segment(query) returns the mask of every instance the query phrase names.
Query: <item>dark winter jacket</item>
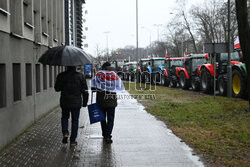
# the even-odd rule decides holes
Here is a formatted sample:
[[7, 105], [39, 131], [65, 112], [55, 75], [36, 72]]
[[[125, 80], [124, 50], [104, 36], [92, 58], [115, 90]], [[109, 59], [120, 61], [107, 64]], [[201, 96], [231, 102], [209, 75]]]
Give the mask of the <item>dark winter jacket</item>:
[[114, 93], [102, 91], [98, 90], [100, 91], [97, 91], [97, 95], [96, 100], [100, 108], [104, 110], [107, 109], [111, 108], [115, 108], [117, 105], [117, 100], [116, 93]]
[[66, 109], [69, 108], [69, 109], [74, 108], [81, 108], [82, 106], [85, 107], [87, 106], [88, 98], [88, 91], [87, 93], [88, 88], [86, 82], [86, 80], [83, 74], [75, 71], [69, 71], [71, 70], [60, 73], [59, 75], [58, 75], [56, 80], [55, 87], [54, 87], [57, 92], [61, 91], [60, 104], [61, 107]]
[[107, 92], [99, 90], [100, 89], [91, 88], [92, 91], [97, 93], [96, 98], [97, 103], [99, 107], [103, 110], [107, 109], [114, 108], [117, 106], [117, 98], [116, 93]]

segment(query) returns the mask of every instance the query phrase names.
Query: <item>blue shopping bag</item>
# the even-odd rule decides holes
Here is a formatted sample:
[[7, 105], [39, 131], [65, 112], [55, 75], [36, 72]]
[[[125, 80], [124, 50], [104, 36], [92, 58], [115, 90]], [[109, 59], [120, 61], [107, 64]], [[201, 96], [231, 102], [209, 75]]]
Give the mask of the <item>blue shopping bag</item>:
[[[88, 106], [88, 111], [89, 115], [90, 123], [91, 124], [105, 120], [104, 114], [102, 110], [100, 108], [97, 103], [93, 103], [92, 105], [92, 99], [91, 100], [91, 104], [89, 105]], [[92, 94], [92, 98], [93, 98], [93, 92]]]

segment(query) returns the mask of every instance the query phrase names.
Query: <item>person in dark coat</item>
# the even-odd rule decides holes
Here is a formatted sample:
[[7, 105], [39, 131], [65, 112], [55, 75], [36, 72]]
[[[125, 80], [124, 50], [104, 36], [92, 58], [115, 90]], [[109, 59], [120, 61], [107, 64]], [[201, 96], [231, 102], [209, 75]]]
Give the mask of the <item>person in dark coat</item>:
[[88, 98], [88, 89], [87, 85], [86, 80], [83, 74], [76, 71], [76, 67], [67, 67], [66, 71], [59, 74], [56, 79], [55, 87], [54, 87], [57, 92], [61, 92], [60, 102], [60, 106], [62, 110], [61, 125], [62, 127], [63, 139], [62, 141], [65, 145], [68, 141], [69, 134], [68, 127], [68, 120], [70, 116], [70, 112], [71, 113], [72, 121], [71, 131], [70, 142], [71, 146], [73, 146], [77, 144], [76, 139], [78, 131], [79, 119], [80, 109], [81, 107], [85, 107], [87, 106]]
[[[115, 113], [115, 109], [117, 105], [117, 102], [116, 93], [115, 93], [104, 91], [97, 89], [92, 88], [92, 90], [97, 92], [96, 100], [98, 105], [104, 113], [105, 119], [106, 120], [102, 121], [101, 122], [102, 135], [105, 141], [105, 142], [109, 144], [113, 142], [111, 138], [112, 138], [112, 132], [114, 124]], [[102, 65], [101, 70], [104, 70], [111, 71], [111, 64], [108, 62], [106, 62]]]

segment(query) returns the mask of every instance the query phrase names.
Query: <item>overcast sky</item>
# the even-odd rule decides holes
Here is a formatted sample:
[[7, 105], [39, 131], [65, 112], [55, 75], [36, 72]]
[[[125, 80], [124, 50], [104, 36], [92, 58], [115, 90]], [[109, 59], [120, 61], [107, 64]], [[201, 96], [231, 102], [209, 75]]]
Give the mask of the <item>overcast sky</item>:
[[[108, 46], [109, 50], [120, 48], [130, 45], [136, 46], [136, 0], [86, 0], [85, 9], [89, 12], [86, 16], [86, 27], [88, 27], [86, 43], [88, 43], [88, 47], [84, 50], [96, 57], [96, 46], [98, 45], [101, 50], [107, 49], [107, 42], [106, 38], [108, 35]], [[173, 16], [169, 13], [173, 12], [176, 7], [176, 0], [138, 0], [139, 14], [139, 47], [144, 47], [150, 44], [150, 33], [151, 35], [151, 42], [156, 41], [158, 37], [157, 28], [154, 24], [162, 24], [163, 26], [159, 26], [160, 38], [161, 40], [163, 37], [163, 29], [166, 24], [170, 21]], [[199, 2], [204, 0], [188, 0], [189, 7], [190, 6], [195, 3]], [[107, 34], [103, 32], [111, 32]]]

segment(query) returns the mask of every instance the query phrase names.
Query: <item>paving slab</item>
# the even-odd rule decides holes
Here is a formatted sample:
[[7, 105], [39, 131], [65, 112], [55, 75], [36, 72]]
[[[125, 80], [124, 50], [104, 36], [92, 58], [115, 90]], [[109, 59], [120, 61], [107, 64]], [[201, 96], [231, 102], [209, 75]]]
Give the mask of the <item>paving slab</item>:
[[[78, 144], [75, 148], [61, 143], [62, 138], [60, 121], [61, 115], [60, 109], [58, 109], [47, 116], [34, 125], [33, 127], [18, 140], [0, 154], [0, 167], [37, 166], [71, 166], [75, 167], [96, 166], [110, 167], [117, 166], [150, 166], [183, 167], [195, 167], [204, 166], [198, 156], [194, 156], [191, 149], [168, 129], [165, 124], [146, 112], [143, 106], [134, 99], [119, 99], [115, 117], [115, 123], [113, 133], [113, 141], [112, 145], [104, 143], [102, 138], [100, 124], [98, 123], [90, 125], [89, 122], [88, 113], [86, 108], [81, 108], [79, 130], [77, 139]], [[128, 91], [123, 94], [128, 95]]]

